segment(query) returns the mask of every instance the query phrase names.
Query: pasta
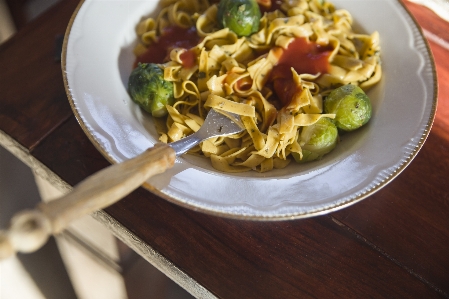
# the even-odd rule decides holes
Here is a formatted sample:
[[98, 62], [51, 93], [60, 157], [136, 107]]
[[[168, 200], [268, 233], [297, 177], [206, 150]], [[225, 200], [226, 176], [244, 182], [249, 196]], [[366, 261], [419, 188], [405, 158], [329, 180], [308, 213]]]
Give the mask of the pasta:
[[235, 113], [240, 115], [246, 131], [232, 136], [215, 138], [205, 141], [189, 152], [210, 158], [213, 167], [223, 172], [240, 172], [252, 170], [263, 172], [285, 167], [291, 162], [293, 153], [302, 157], [302, 145], [298, 138], [302, 128], [314, 124], [322, 118], [334, 118], [335, 114], [323, 113], [323, 99], [336, 87], [351, 83], [367, 90], [379, 81], [382, 74], [378, 33], [364, 34], [353, 32], [351, 14], [343, 9], [336, 9], [330, 2], [319, 0], [285, 0], [273, 3], [271, 9], [265, 9], [263, 5], [270, 5], [269, 1], [260, 2], [263, 12], [257, 32], [245, 37], [240, 37], [227, 28], [220, 28], [216, 18], [218, 5], [205, 0], [162, 0], [160, 4], [162, 8], [157, 18], [147, 18], [141, 21], [137, 27], [139, 43], [135, 49], [136, 62], [156, 62], [163, 69], [164, 79], [173, 83], [175, 103], [167, 107], [168, 117], [156, 121], [160, 140], [166, 143], [178, 140], [198, 130], [209, 110], [213, 108]]

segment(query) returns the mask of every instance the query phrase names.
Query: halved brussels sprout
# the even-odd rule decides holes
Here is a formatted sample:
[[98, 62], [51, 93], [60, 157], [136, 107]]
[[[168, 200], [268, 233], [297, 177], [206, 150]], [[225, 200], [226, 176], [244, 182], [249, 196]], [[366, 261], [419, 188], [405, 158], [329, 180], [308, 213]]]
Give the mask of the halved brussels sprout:
[[296, 162], [306, 162], [320, 159], [326, 154], [333, 150], [337, 144], [338, 140], [338, 130], [333, 121], [325, 117], [323, 117], [314, 124], [309, 126], [303, 127], [299, 138], [300, 138], [299, 142], [301, 146], [303, 155], [302, 160], [299, 154], [293, 152], [292, 154]]
[[259, 6], [256, 0], [221, 0], [218, 6], [217, 18], [220, 25], [224, 28], [228, 28], [239, 36], [247, 36], [257, 31], [258, 31], [260, 22], [261, 14]]
[[370, 100], [363, 90], [355, 85], [349, 84], [340, 87], [332, 91], [326, 98], [324, 102], [324, 107], [325, 113], [332, 113], [336, 114], [335, 123], [338, 128], [344, 131], [352, 131], [364, 125], [370, 120], [372, 113], [372, 108]]
[[167, 114], [166, 104], [171, 105], [174, 103], [173, 83], [165, 80], [164, 79], [162, 70], [158, 65], [151, 63], [140, 63], [132, 72], [129, 78], [128, 87], [128, 92], [130, 95], [132, 100], [141, 106], [146, 111], [150, 113], [155, 117], [161, 117]]

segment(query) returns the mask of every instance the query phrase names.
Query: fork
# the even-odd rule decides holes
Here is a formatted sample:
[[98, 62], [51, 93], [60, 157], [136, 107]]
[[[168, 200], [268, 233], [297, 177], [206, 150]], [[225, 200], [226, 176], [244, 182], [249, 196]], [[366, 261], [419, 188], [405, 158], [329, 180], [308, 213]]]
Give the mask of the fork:
[[27, 210], [20, 212], [13, 217], [8, 230], [0, 231], [0, 260], [9, 257], [17, 252], [30, 253], [44, 245], [51, 234], [57, 234], [63, 231], [71, 221], [113, 204], [140, 186], [151, 177], [164, 172], [174, 165], [176, 156], [183, 154], [196, 145], [205, 140], [210, 138], [235, 134], [242, 132], [244, 128], [239, 116], [232, 113], [211, 109], [208, 114], [203, 124], [198, 131], [178, 141], [168, 144], [158, 143], [132, 159], [110, 166], [90, 176], [74, 187], [73, 191], [62, 197], [53, 201], [38, 204], [34, 210]]

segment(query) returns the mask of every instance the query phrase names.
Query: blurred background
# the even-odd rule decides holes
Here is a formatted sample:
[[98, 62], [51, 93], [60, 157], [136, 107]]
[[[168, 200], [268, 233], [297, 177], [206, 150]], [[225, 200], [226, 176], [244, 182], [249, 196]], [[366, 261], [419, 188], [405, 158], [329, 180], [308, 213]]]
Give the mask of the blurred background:
[[[0, 299], [62, 299], [78, 298], [83, 299], [111, 299], [154, 298], [185, 299], [193, 297], [171, 280], [117, 239], [98, 222], [89, 216], [76, 222], [65, 232], [56, 238], [51, 238], [43, 248], [32, 254], [19, 254], [0, 263]], [[46, 182], [34, 176], [30, 168], [0, 145], [0, 229], [7, 228], [11, 217], [20, 210], [32, 208], [42, 200], [50, 200], [62, 194]], [[0, 0], [0, 44], [7, 41], [18, 30], [33, 20], [53, 5], [62, 0]]]

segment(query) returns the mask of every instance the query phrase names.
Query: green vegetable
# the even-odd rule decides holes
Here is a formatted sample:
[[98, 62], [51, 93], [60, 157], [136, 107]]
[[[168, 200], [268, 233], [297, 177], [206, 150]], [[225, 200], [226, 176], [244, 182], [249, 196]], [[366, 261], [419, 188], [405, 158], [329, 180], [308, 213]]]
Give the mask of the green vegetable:
[[132, 72], [129, 78], [128, 87], [128, 92], [130, 95], [132, 100], [141, 106], [146, 111], [150, 113], [155, 117], [161, 117], [167, 114], [166, 104], [171, 105], [174, 103], [173, 83], [165, 80], [164, 81], [163, 71], [158, 65], [150, 63], [140, 63]]
[[260, 22], [261, 14], [260, 9], [256, 0], [221, 0], [218, 6], [217, 18], [220, 25], [224, 28], [228, 28], [239, 36], [247, 36], [257, 31], [258, 31]]
[[333, 121], [328, 118], [323, 117], [318, 121], [312, 125], [304, 127], [301, 132], [299, 142], [302, 148], [303, 158], [301, 159], [299, 154], [295, 153], [291, 153], [297, 162], [306, 162], [320, 159], [326, 154], [333, 150], [337, 144], [338, 140], [338, 130]]
[[325, 100], [324, 105], [325, 113], [336, 113], [335, 123], [338, 128], [344, 131], [352, 131], [364, 125], [370, 120], [372, 113], [372, 108], [370, 100], [363, 90], [359, 87], [354, 85], [349, 84], [340, 87], [332, 91]]

